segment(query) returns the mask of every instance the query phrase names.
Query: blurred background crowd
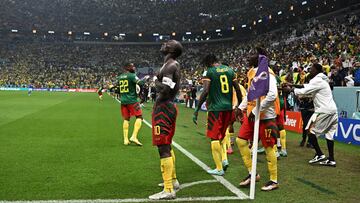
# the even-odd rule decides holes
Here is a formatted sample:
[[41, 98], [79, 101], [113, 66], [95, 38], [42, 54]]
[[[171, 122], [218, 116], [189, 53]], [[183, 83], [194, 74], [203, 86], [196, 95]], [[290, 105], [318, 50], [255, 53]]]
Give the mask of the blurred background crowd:
[[[286, 10], [292, 5], [299, 4], [299, 1], [293, 0], [288, 1], [276, 0], [265, 1], [257, 0], [246, 0], [242, 1], [234, 0], [219, 1], [215, 0], [144, 0], [138, 1], [116, 0], [79, 0], [75, 1], [71, 0], [41, 0], [31, 1], [9, 0], [2, 0], [0, 3], [0, 26], [7, 29], [14, 29], [14, 27], [20, 27], [26, 29], [37, 29], [61, 31], [66, 30], [96, 32], [100, 30], [131, 33], [144, 32], [171, 32], [175, 31], [179, 32], [215, 29], [237, 25], [240, 21], [245, 23], [252, 22], [250, 16], [260, 17], [272, 12], [275, 8], [281, 10]], [[357, 1], [355, 0], [342, 0], [344, 1], [334, 3], [346, 5]], [[327, 10], [331, 12], [332, 7], [324, 7], [322, 12]]]
[[[350, 86], [359, 85], [360, 81], [360, 51], [360, 24], [358, 15], [343, 15], [329, 18], [321, 22], [315, 19], [307, 22], [301, 32], [291, 27], [256, 36], [246, 41], [236, 41], [194, 44], [184, 44], [185, 50], [183, 56], [179, 58], [182, 67], [183, 75], [182, 84], [195, 85], [199, 84], [204, 68], [200, 63], [203, 56], [212, 51], [220, 58], [221, 62], [234, 68], [244, 83], [246, 80], [247, 60], [255, 45], [260, 44], [268, 49], [270, 65], [280, 76], [296, 73], [305, 74], [314, 61], [322, 64], [326, 73], [334, 86]], [[78, 88], [96, 88], [107, 83], [121, 73], [123, 64], [127, 62], [135, 63], [139, 71], [146, 67], [150, 67], [154, 69], [161, 67], [163, 60], [159, 50], [160, 45], [120, 45], [63, 43], [59, 42], [55, 43], [33, 43], [20, 42], [8, 44], [0, 42], [0, 85], [9, 87], [33, 85], [37, 87], [54, 87], [61, 88], [65, 87]]]

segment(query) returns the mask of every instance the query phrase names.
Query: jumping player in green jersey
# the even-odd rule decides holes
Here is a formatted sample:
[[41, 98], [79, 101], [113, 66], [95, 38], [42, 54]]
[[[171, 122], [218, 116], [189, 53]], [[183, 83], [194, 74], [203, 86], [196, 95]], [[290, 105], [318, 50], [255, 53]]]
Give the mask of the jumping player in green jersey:
[[[204, 89], [200, 97], [199, 103], [195, 110], [193, 117], [194, 124], [197, 124], [198, 111], [207, 98], [208, 119], [207, 124], [207, 135], [211, 140], [212, 155], [217, 169], [206, 171], [210, 174], [215, 175], [224, 175], [223, 167], [229, 166], [226, 158], [222, 163], [222, 155], [227, 153], [222, 153], [223, 147], [221, 147], [221, 143], [225, 136], [226, 130], [232, 119], [232, 112], [233, 86], [235, 90], [239, 102], [242, 100], [240, 89], [236, 81], [236, 77], [234, 71], [229, 67], [219, 63], [215, 55], [209, 53], [202, 62], [208, 68], [205, 76], [203, 82]], [[235, 107], [235, 115], [237, 119], [241, 112]]]
[[[138, 101], [136, 90], [136, 84], [143, 85], [145, 80], [149, 78], [147, 75], [142, 81], [136, 76], [135, 71], [135, 67], [133, 63], [128, 63], [124, 66], [125, 72], [118, 77], [120, 93], [121, 109], [122, 116], [124, 120], [123, 125], [123, 129], [124, 145], [129, 145], [131, 141], [140, 146], [142, 146], [137, 137], [142, 123], [142, 111], [140, 105]], [[134, 129], [130, 140], [128, 139], [129, 121], [131, 116], [135, 116], [136, 120], [134, 125]]]

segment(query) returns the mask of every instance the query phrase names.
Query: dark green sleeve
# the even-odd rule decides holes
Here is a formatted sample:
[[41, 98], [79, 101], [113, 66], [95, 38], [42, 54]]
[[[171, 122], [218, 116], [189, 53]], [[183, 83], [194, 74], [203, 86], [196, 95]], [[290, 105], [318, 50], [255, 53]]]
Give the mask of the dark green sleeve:
[[210, 79], [212, 79], [211, 74], [212, 76], [211, 71], [211, 69], [208, 69], [206, 73], [205, 78], [212, 80]]
[[129, 82], [133, 83], [134, 84], [139, 84], [140, 80], [137, 78], [136, 74], [130, 74], [128, 77]]

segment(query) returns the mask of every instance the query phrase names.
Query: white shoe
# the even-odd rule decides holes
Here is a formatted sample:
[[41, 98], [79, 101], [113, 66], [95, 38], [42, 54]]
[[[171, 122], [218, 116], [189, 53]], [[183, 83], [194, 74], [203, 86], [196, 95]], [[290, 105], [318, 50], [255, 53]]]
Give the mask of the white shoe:
[[336, 167], [336, 162], [334, 161], [332, 161], [328, 159], [327, 159], [324, 161], [319, 162], [319, 164], [325, 166], [329, 166]]
[[279, 152], [277, 151], [275, 152], [276, 158], [279, 158], [280, 156]]
[[217, 170], [216, 168], [214, 169], [207, 170], [207, 173], [211, 175], [223, 176], [224, 174], [224, 170]]
[[142, 143], [137, 139], [133, 137], [131, 137], [130, 140], [130, 142], [132, 142], [139, 146], [142, 146]]
[[[177, 191], [180, 189], [180, 184], [177, 179], [174, 181], [173, 182], [173, 188], [176, 192]], [[164, 187], [164, 183], [159, 183], [158, 186], [163, 188]]]
[[309, 160], [309, 164], [317, 163], [318, 162], [322, 161], [326, 159], [326, 157], [327, 156], [323, 155], [318, 156], [320, 155], [315, 155], [313, 159]]
[[287, 157], [287, 151], [285, 150], [281, 150], [279, 154], [280, 154], [281, 157]]
[[171, 192], [167, 192], [163, 190], [163, 191], [160, 192], [150, 196], [149, 197], [150, 200], [167, 200], [174, 199], [176, 198], [176, 194], [175, 191]]

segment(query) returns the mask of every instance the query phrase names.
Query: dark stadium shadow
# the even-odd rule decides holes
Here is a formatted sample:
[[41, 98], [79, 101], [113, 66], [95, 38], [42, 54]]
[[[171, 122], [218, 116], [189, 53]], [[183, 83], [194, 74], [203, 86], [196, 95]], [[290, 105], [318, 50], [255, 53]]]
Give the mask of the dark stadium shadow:
[[335, 195], [336, 193], [333, 191], [327, 189], [321, 186], [314, 183], [303, 178], [298, 178], [300, 177], [296, 178], [296, 180], [315, 189], [316, 189], [321, 192], [327, 194], [331, 195]]

